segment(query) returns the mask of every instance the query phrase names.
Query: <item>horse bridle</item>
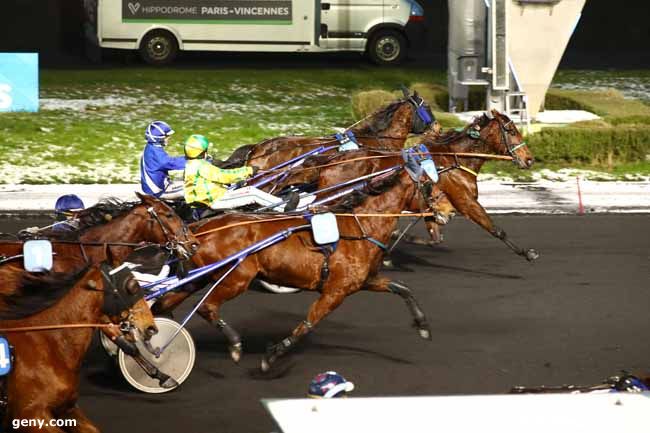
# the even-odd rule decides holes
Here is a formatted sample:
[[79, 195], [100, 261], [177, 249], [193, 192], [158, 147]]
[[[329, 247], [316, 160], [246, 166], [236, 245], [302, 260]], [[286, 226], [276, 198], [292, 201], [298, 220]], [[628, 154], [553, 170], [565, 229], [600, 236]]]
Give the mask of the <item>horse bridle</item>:
[[514, 164], [525, 165], [521, 159], [516, 153], [516, 150], [528, 144], [525, 141], [513, 146], [510, 141], [509, 136], [511, 135], [515, 135], [516, 133], [514, 129], [509, 126], [515, 124], [511, 118], [507, 123], [503, 124], [499, 118], [495, 118], [500, 128], [500, 132], [502, 139], [502, 141], [509, 155], [513, 158], [512, 160]]
[[[422, 132], [433, 123], [434, 120], [431, 115], [427, 112], [424, 99], [418, 96], [419, 102], [415, 99], [414, 95], [408, 95], [407, 100], [411, 105], [414, 116], [416, 115], [422, 122], [424, 127]], [[416, 131], [415, 122], [412, 126], [412, 130]]]
[[184, 222], [181, 228], [183, 240], [179, 240], [177, 233], [171, 233], [171, 230], [167, 228], [153, 206], [147, 208], [148, 214], [156, 221], [157, 221], [166, 240], [164, 248], [178, 256], [188, 260], [191, 256], [190, 249], [186, 246], [191, 243], [188, 237], [189, 231]]

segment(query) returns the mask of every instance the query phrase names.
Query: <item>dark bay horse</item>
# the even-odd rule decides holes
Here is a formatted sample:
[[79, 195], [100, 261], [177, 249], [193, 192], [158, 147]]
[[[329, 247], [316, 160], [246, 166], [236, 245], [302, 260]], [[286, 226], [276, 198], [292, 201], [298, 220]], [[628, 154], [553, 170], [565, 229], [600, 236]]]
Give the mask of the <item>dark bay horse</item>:
[[[266, 371], [277, 358], [286, 352], [313, 329], [320, 321], [341, 304], [346, 297], [361, 290], [396, 294], [406, 302], [420, 336], [429, 340], [431, 336], [425, 316], [407, 285], [377, 275], [384, 251], [380, 246], [388, 241], [397, 223], [397, 217], [355, 217], [337, 216], [341, 238], [336, 248], [320, 248], [315, 244], [309, 231], [297, 232], [282, 242], [247, 257], [210, 295], [198, 311], [204, 318], [221, 329], [228, 338], [233, 359], [238, 360], [241, 352], [241, 345], [238, 334], [220, 317], [220, 308], [222, 304], [246, 291], [253, 280], [258, 277], [271, 283], [319, 292], [320, 296], [311, 306], [305, 320], [299, 324], [287, 338], [272, 346], [262, 361], [262, 369]], [[302, 225], [307, 222], [300, 218], [295, 220], [264, 222], [265, 217], [232, 213], [205, 220], [193, 229], [200, 232], [223, 227], [227, 228], [200, 237], [201, 245], [194, 258], [195, 262], [200, 259], [206, 264], [215, 262], [269, 236], [288, 228]], [[351, 197], [359, 201], [342, 205], [340, 210], [357, 214], [369, 213], [396, 214], [407, 208], [419, 191], [418, 186], [402, 168], [400, 172], [386, 178], [373, 180], [364, 194], [356, 194]], [[161, 312], [172, 308], [189, 295], [180, 292], [167, 295], [156, 305]], [[250, 221], [259, 221], [255, 224], [235, 226]]]
[[[116, 200], [106, 200], [75, 215], [79, 222], [79, 230], [72, 232], [49, 231], [38, 233], [38, 238], [52, 238], [53, 252], [53, 272], [72, 272], [80, 269], [87, 265], [110, 259], [114, 265], [121, 263], [137, 244], [144, 242], [151, 242], [167, 246], [182, 258], [188, 258], [198, 247], [198, 242], [182, 220], [173, 211], [167, 204], [150, 196], [139, 195], [141, 202], [129, 203]], [[3, 297], [15, 292], [25, 272], [22, 258], [12, 259], [0, 265], [0, 312], [4, 307]], [[0, 255], [4, 258], [22, 255], [23, 241], [0, 241]]]
[[447, 196], [456, 210], [502, 241], [517, 254], [532, 262], [540, 256], [534, 249], [522, 249], [509, 240], [505, 231], [494, 224], [487, 212], [478, 201], [477, 175], [485, 161], [484, 157], [460, 157], [435, 155], [436, 152], [455, 152], [478, 153], [511, 156], [514, 164], [523, 169], [530, 168], [534, 162], [533, 156], [516, 126], [508, 117], [492, 109], [491, 118], [485, 114], [461, 131], [453, 131], [442, 136], [424, 133], [423, 142], [432, 153], [438, 169], [442, 171], [437, 185]]
[[[109, 259], [113, 265], [121, 264], [124, 259], [139, 243], [150, 242], [163, 245], [180, 259], [187, 259], [198, 247], [198, 241], [183, 222], [167, 204], [150, 196], [137, 194], [141, 202], [131, 203], [110, 199], [82, 211], [76, 215], [80, 228], [73, 232], [46, 231], [37, 233], [39, 237], [53, 237], [53, 272], [74, 272], [88, 265]], [[21, 258], [8, 260], [0, 266], [0, 313], [7, 308], [5, 298], [15, 293], [26, 273]], [[175, 386], [172, 379], [149, 363], [135, 350], [134, 346], [129, 347], [126, 342], [119, 340], [119, 332], [113, 328], [104, 328], [103, 332], [127, 353], [131, 354], [150, 376], [159, 380], [162, 386], [169, 387]], [[15, 257], [22, 254], [23, 242], [17, 241], [0, 241], [0, 255], [6, 257]]]
[[[431, 120], [435, 119], [430, 108], [416, 92], [411, 96], [407, 90], [403, 90], [404, 94], [404, 99], [395, 102], [374, 113], [351, 129], [359, 144], [365, 147], [392, 150], [398, 150], [402, 149], [409, 133], [420, 134], [424, 132], [429, 128], [439, 128], [438, 124], [432, 121], [425, 121], [418, 112], [418, 108], [424, 110]], [[330, 137], [308, 137], [294, 136], [292, 137], [279, 137], [266, 140], [256, 144], [246, 145], [236, 149], [227, 160], [216, 164], [221, 167], [228, 168], [244, 165], [256, 166], [262, 169], [268, 169], [303, 154], [320, 146], [332, 146], [337, 144], [336, 138]]]
[[[19, 432], [78, 433], [100, 432], [98, 428], [91, 422], [77, 405], [79, 378], [79, 373], [84, 356], [90, 345], [94, 328], [61, 328], [43, 331], [2, 332], [14, 348], [15, 361], [4, 386], [0, 380], [0, 400], [4, 393], [9, 401], [4, 419], [0, 415], [0, 429], [9, 428], [13, 419], [49, 421], [53, 419], [76, 421], [76, 427], [37, 426], [17, 428]], [[129, 271], [125, 274], [120, 272], [104, 279], [110, 269], [96, 265], [87, 270], [74, 274], [23, 274], [18, 292], [5, 300], [11, 305], [11, 310], [0, 314], [0, 330], [22, 327], [106, 323], [105, 318], [125, 329], [127, 327], [148, 340], [157, 330], [152, 314], [143, 298], [143, 292]]]

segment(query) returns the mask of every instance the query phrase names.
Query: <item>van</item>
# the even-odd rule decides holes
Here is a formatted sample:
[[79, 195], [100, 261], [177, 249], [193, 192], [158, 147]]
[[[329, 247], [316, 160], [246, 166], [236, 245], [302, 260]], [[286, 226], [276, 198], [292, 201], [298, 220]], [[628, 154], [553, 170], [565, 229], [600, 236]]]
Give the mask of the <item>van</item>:
[[404, 60], [410, 47], [422, 36], [424, 24], [424, 10], [415, 0], [84, 0], [86, 15], [85, 31], [87, 39], [94, 45], [103, 48], [137, 50], [145, 61], [154, 65], [170, 64], [180, 51], [299, 52], [327, 52], [348, 51], [366, 53], [369, 59], [378, 64], [396, 64]]

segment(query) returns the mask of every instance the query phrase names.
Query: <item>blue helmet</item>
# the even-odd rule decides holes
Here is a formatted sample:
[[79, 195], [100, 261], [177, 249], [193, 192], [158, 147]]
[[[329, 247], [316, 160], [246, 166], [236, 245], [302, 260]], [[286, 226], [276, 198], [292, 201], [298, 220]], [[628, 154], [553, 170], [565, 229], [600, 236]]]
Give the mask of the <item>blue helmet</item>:
[[55, 204], [55, 210], [57, 213], [61, 213], [72, 210], [79, 210], [85, 208], [83, 201], [76, 195], [72, 194], [67, 194], [69, 195], [64, 195], [58, 198]]
[[147, 142], [156, 144], [165, 145], [165, 139], [174, 133], [174, 130], [170, 126], [170, 125], [163, 121], [152, 121], [147, 127], [145, 133], [145, 137]]
[[344, 377], [333, 371], [329, 371], [316, 375], [309, 385], [308, 396], [315, 398], [335, 398], [340, 397], [353, 390], [355, 385], [351, 382], [348, 382]]

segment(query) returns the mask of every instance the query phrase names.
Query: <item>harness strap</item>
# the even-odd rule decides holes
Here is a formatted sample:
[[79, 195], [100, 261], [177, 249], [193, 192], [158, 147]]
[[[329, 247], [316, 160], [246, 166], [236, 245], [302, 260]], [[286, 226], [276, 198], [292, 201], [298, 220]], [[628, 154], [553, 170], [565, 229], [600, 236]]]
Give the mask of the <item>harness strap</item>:
[[320, 252], [323, 254], [324, 258], [322, 266], [321, 265], [320, 279], [315, 289], [315, 290], [320, 291], [323, 287], [328, 278], [330, 273], [329, 264], [329, 258], [333, 252], [333, 248], [329, 245], [319, 247]]
[[466, 172], [471, 174], [476, 177], [478, 177], [478, 173], [475, 171], [461, 164], [459, 164], [457, 168], [458, 168]]

